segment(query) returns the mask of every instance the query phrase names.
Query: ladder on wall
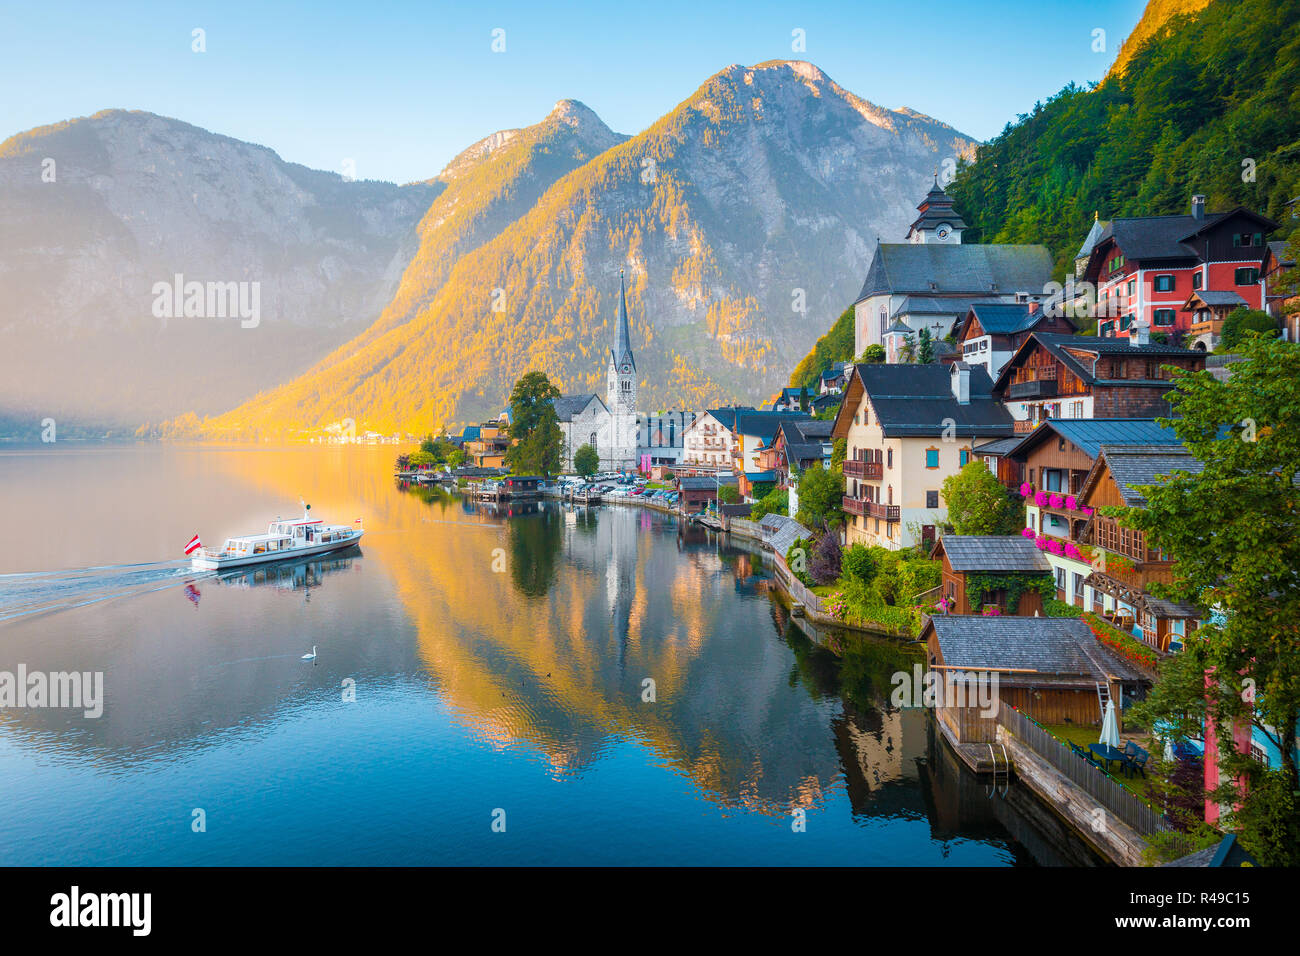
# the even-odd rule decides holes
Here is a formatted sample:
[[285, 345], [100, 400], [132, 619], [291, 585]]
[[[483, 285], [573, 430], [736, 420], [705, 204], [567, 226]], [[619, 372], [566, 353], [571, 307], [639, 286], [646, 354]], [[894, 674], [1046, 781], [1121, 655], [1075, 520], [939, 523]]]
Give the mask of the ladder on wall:
[[1110, 700], [1109, 685], [1103, 682], [1097, 682], [1096, 687], [1099, 704], [1100, 714], [1100, 720], [1104, 722], [1105, 718], [1106, 708]]
[[991, 799], [995, 793], [1004, 798], [1009, 789], [1011, 765], [1009, 757], [1004, 744], [999, 742], [998, 747], [1001, 752], [1001, 763], [999, 767], [998, 753], [994, 748], [994, 744], [989, 742], [990, 759], [992, 766], [992, 780], [985, 796]]

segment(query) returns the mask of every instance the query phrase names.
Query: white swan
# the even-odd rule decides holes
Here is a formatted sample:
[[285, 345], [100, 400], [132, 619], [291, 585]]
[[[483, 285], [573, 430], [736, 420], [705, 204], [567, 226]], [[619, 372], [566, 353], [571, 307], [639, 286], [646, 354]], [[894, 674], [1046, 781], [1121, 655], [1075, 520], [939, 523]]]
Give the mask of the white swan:
[[315, 660], [317, 656], [317, 646], [313, 644], [312, 653], [302, 655], [301, 660], [307, 661], [308, 660]]

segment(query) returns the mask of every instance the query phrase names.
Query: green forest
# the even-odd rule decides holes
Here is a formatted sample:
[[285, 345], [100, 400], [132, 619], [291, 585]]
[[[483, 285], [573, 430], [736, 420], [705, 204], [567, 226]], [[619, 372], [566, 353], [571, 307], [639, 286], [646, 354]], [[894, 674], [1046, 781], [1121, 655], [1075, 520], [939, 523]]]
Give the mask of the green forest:
[[1284, 203], [1300, 193], [1300, 0], [1218, 0], [1196, 15], [1171, 17], [1134, 53], [1125, 70], [1090, 90], [1072, 85], [1007, 126], [998, 137], [978, 149], [976, 162], [961, 165], [948, 191], [970, 228], [962, 241], [1046, 244], [1063, 276], [1096, 214], [1102, 218], [1185, 213], [1194, 193], [1206, 194], [1209, 212], [1244, 205], [1284, 223], [1283, 236], [1295, 226]]

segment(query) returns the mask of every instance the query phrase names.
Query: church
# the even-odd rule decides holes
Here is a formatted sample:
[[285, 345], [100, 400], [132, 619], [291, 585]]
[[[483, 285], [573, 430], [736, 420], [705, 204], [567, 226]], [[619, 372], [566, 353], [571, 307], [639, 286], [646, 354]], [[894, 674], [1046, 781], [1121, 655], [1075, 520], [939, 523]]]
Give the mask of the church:
[[871, 345], [883, 345], [888, 363], [903, 361], [905, 344], [915, 345], [923, 327], [937, 343], [949, 336], [975, 303], [1026, 303], [1043, 300], [1054, 269], [1049, 251], [1041, 245], [989, 244], [961, 244], [966, 225], [936, 178], [933, 186], [918, 206], [918, 214], [902, 243], [877, 243], [861, 292], [854, 306], [855, 356]]
[[573, 472], [575, 454], [585, 444], [593, 445], [599, 455], [599, 471], [631, 471], [638, 467], [638, 436], [636, 364], [631, 344], [624, 275], [620, 269], [620, 289], [614, 341], [608, 353], [606, 391], [603, 401], [596, 393], [561, 396], [554, 403], [563, 439], [564, 471]]

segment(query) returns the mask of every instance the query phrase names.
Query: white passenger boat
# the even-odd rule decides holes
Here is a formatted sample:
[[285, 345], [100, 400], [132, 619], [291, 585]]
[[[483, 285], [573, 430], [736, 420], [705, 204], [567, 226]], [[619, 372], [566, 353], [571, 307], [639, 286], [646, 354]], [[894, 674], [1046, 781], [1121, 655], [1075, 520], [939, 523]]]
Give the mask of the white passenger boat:
[[296, 520], [277, 519], [271, 522], [266, 533], [228, 538], [220, 550], [198, 547], [192, 554], [192, 567], [196, 570], [215, 570], [304, 557], [336, 551], [358, 544], [364, 533], [363, 528], [343, 525], [328, 525], [310, 517], [310, 505], [305, 505], [303, 518]]

